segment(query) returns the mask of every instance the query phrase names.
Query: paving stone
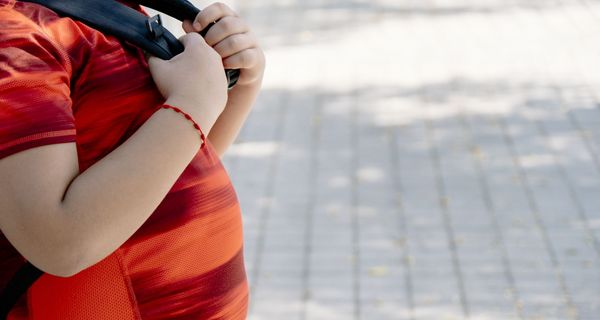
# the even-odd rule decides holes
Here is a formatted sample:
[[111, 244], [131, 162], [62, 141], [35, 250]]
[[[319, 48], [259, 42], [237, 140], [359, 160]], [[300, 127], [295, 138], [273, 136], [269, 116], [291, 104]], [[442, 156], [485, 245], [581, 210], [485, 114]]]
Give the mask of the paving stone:
[[244, 216], [247, 267], [252, 289], [250, 319], [383, 319], [521, 319], [597, 319], [600, 312], [600, 189], [600, 94], [600, 73], [590, 66], [598, 65], [600, 3], [588, 0], [534, 1], [468, 0], [424, 1], [261, 0], [229, 3], [248, 18], [269, 57], [263, 91], [237, 140], [223, 159], [238, 193]]

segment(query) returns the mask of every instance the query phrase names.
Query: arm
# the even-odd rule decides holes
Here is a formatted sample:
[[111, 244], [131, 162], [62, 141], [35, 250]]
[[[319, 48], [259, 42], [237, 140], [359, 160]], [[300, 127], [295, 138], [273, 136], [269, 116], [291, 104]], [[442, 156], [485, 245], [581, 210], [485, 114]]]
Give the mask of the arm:
[[101, 260], [115, 250], [137, 230], [155, 209], [200, 147], [199, 135], [182, 116], [170, 110], [161, 109], [156, 112], [133, 136], [104, 158], [79, 175], [75, 143], [54, 144], [33, 148], [8, 156], [0, 161], [0, 226], [4, 234], [21, 254], [39, 269], [58, 276], [70, 276]]
[[258, 94], [260, 88], [260, 84], [247, 86], [237, 85], [231, 90], [227, 104], [224, 111], [221, 114], [214, 125], [208, 137], [215, 148], [217, 153], [222, 156], [230, 145], [234, 142], [250, 112], [253, 104]]
[[[34, 265], [45, 272], [59, 276], [70, 276], [100, 261], [119, 247], [141, 226], [157, 207], [196, 154], [201, 144], [199, 134], [183, 116], [171, 110], [159, 109], [128, 139], [117, 148], [80, 174], [75, 143], [63, 143], [34, 147], [6, 156], [0, 160], [0, 229], [15, 248]], [[154, 57], [148, 61], [153, 78], [168, 103], [179, 107], [191, 115], [208, 134], [226, 102], [226, 83], [220, 56], [197, 35], [186, 35], [182, 39], [186, 51], [167, 62]], [[36, 87], [27, 82], [21, 84], [19, 91], [35, 95]], [[198, 84], [208, 89], [202, 93], [195, 88]]]
[[232, 9], [221, 3], [216, 3], [207, 7], [199, 13], [194, 22], [188, 21], [183, 21], [183, 28], [187, 33], [194, 32], [199, 32], [211, 23], [217, 21], [215, 25], [210, 28], [205, 37], [206, 42], [218, 52], [223, 60], [224, 67], [230, 69], [240, 69], [240, 77], [236, 86], [229, 92], [227, 104], [223, 112], [219, 117], [208, 137], [219, 155], [223, 155], [228, 147], [234, 142], [250, 112], [260, 90], [265, 67], [265, 59], [264, 54], [257, 41], [247, 25]]

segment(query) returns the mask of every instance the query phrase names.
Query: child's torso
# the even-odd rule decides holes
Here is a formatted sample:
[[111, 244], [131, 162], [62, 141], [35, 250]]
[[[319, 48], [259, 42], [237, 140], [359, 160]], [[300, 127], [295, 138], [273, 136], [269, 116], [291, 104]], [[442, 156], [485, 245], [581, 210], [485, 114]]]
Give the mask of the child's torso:
[[[191, 318], [196, 319], [245, 319], [247, 299], [247, 285], [243, 262], [241, 213], [236, 193], [218, 156], [209, 141], [206, 148], [200, 150], [150, 218], [113, 254], [97, 264], [70, 278], [62, 278], [46, 275], [39, 279], [28, 293], [30, 318], [35, 319], [41, 315], [33, 309], [45, 310], [43, 319], [69, 319], [85, 311], [73, 305], [110, 303], [119, 304], [105, 298], [106, 294], [98, 283], [104, 276], [113, 280], [117, 272], [122, 279], [124, 305], [132, 305], [134, 318], [151, 319]], [[15, 2], [14, 8], [45, 29], [46, 33], [63, 47], [71, 63], [71, 95], [77, 133], [77, 147], [80, 171], [84, 171], [127, 140], [159, 107], [164, 100], [154, 85], [143, 56], [140, 50], [70, 19], [57, 17], [53, 12], [34, 4]], [[0, 234], [0, 257], [10, 274], [0, 274], [0, 284], [4, 283], [22, 259], [10, 245], [4, 236]]]

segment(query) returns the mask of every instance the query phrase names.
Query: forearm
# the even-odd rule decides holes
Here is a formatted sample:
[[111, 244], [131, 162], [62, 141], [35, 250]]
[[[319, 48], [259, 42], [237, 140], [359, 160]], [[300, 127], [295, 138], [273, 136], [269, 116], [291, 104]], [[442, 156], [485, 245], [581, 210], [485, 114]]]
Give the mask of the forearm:
[[76, 245], [73, 272], [84, 269], [106, 257], [128, 239], [147, 219], [158, 206], [178, 178], [199, 150], [201, 142], [198, 133], [184, 117], [172, 110], [160, 109], [152, 116], [127, 140], [120, 146], [74, 179], [67, 190], [61, 207], [66, 228], [70, 234], [70, 241]]
[[219, 156], [223, 155], [230, 145], [234, 142], [254, 105], [260, 89], [261, 81], [242, 86], [235, 86], [230, 92], [230, 97], [224, 110], [219, 117], [212, 128], [208, 138], [211, 142]]
[[222, 58], [223, 66], [227, 69], [235, 69], [240, 71], [236, 86], [228, 94], [228, 100], [224, 110], [220, 115], [208, 137], [219, 156], [223, 155], [229, 146], [233, 143], [252, 108], [260, 89], [265, 68], [265, 56], [249, 26], [229, 7], [221, 3], [215, 3], [201, 10], [193, 21], [184, 21], [183, 26], [184, 31], [188, 33], [200, 32], [211, 26], [204, 38], [207, 44], [211, 46]]

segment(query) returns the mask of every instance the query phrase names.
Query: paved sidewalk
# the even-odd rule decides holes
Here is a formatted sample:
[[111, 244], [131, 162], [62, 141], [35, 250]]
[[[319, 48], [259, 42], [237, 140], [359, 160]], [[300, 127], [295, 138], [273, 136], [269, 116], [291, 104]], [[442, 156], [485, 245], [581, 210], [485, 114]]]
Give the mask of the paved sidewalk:
[[244, 211], [247, 265], [252, 290], [250, 319], [380, 320], [393, 319], [600, 319], [600, 1], [587, 0], [447, 0], [346, 0], [229, 1], [250, 21], [269, 55], [265, 88], [240, 137], [224, 159], [237, 190]]

